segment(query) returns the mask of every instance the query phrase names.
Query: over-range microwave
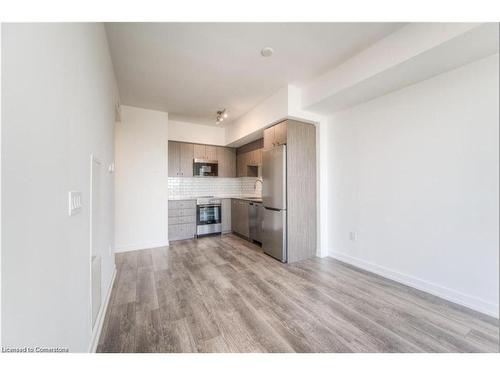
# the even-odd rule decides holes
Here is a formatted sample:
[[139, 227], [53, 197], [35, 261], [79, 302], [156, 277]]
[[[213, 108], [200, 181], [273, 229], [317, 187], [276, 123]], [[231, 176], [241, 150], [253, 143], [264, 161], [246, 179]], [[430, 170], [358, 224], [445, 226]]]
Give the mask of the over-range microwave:
[[194, 158], [193, 167], [193, 175], [196, 176], [218, 176], [218, 162], [217, 160], [195, 159]]

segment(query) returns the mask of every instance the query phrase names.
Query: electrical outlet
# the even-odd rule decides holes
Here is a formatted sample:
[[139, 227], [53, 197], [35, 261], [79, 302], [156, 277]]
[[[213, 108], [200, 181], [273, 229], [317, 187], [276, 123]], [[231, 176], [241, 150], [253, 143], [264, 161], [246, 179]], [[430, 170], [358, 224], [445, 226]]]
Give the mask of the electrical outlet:
[[357, 233], [355, 232], [350, 232], [349, 235], [350, 240], [352, 241], [356, 241], [357, 237]]
[[72, 216], [80, 212], [81, 210], [82, 205], [82, 201], [81, 192], [77, 191], [72, 191], [68, 192], [68, 216]]

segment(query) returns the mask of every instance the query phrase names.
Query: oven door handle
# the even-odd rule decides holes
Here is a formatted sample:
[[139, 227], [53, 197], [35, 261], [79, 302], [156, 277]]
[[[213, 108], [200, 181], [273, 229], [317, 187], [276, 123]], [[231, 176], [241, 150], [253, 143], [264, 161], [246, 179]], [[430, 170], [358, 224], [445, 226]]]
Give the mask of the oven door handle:
[[210, 208], [215, 207], [213, 208], [221, 207], [221, 205], [219, 204], [206, 204], [201, 205], [197, 205], [197, 207], [204, 208]]

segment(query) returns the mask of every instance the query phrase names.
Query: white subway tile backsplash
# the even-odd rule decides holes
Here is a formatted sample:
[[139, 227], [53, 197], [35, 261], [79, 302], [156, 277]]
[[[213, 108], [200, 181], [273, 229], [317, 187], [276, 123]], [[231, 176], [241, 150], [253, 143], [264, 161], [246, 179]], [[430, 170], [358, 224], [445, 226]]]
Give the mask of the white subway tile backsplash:
[[261, 188], [262, 184], [256, 183], [256, 188], [254, 191], [255, 182], [257, 178], [249, 177], [233, 178], [211, 177], [168, 177], [168, 193], [169, 199], [176, 199], [186, 197], [193, 197], [209, 195], [222, 196], [261, 195]]
[[[241, 183], [242, 195], [249, 195], [253, 194], [259, 196], [261, 196], [262, 192], [261, 189], [263, 184], [259, 183], [255, 183], [257, 179], [258, 178], [250, 177], [242, 177], [241, 179], [240, 177]], [[255, 191], [254, 189], [255, 186]]]

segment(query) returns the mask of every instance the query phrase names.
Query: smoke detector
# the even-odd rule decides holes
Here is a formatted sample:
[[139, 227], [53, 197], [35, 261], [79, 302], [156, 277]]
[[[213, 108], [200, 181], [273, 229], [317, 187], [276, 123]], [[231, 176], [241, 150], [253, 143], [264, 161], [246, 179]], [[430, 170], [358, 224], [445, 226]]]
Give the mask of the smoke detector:
[[273, 48], [269, 47], [266, 47], [261, 50], [261, 55], [264, 57], [268, 57], [272, 56], [274, 52]]

